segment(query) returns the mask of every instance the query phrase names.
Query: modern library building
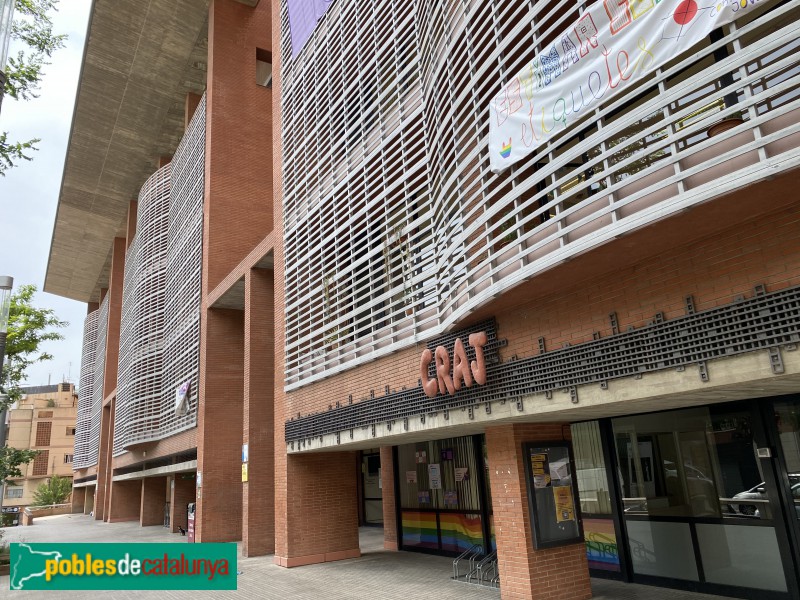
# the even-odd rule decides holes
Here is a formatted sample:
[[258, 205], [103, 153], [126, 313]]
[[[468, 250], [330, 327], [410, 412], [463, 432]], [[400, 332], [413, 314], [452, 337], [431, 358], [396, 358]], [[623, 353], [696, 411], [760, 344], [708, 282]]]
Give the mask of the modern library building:
[[187, 504], [194, 503], [193, 534], [196, 542], [242, 541], [243, 552], [288, 567], [359, 557], [359, 525], [383, 526], [385, 549], [471, 557], [483, 566], [478, 582], [499, 586], [502, 598], [590, 599], [590, 576], [753, 599], [800, 599], [800, 195], [800, 6], [792, 0], [416, 0], [152, 0], [147, 3], [94, 0], [44, 290], [88, 303], [74, 458], [74, 510], [105, 520], [187, 528]]

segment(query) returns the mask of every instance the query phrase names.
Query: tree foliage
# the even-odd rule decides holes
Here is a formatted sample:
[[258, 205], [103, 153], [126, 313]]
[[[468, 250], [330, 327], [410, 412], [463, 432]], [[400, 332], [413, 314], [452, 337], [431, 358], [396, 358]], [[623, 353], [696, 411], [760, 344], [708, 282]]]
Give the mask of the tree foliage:
[[[15, 0], [15, 11], [11, 31], [11, 40], [21, 43], [24, 47], [14, 56], [9, 56], [8, 63], [3, 69], [7, 79], [5, 86], [5, 94], [12, 98], [26, 100], [37, 97], [43, 68], [48, 64], [53, 52], [63, 47], [66, 39], [66, 35], [56, 35], [53, 31], [53, 24], [50, 15], [57, 10], [58, 0]], [[37, 150], [36, 145], [40, 140], [34, 139], [25, 142], [9, 141], [7, 131], [0, 134], [0, 176], [20, 160], [32, 160], [29, 152]]]
[[21, 285], [11, 297], [8, 330], [4, 363], [0, 381], [0, 387], [4, 388], [10, 399], [5, 406], [0, 402], [0, 411], [6, 408], [8, 404], [19, 399], [21, 395], [20, 384], [24, 381], [27, 368], [37, 363], [53, 359], [50, 354], [42, 350], [41, 346], [44, 342], [60, 340], [64, 337], [58, 330], [69, 324], [57, 318], [52, 309], [45, 309], [33, 307], [33, 298], [37, 288], [33, 285]]
[[57, 475], [53, 475], [48, 481], [39, 485], [34, 493], [34, 501], [32, 506], [46, 506], [58, 504], [63, 504], [70, 494], [72, 489], [72, 479], [61, 477]]
[[19, 449], [8, 446], [0, 447], [0, 487], [4, 484], [11, 478], [22, 478], [23, 474], [20, 469], [21, 465], [29, 463], [38, 455], [38, 451], [26, 449]]

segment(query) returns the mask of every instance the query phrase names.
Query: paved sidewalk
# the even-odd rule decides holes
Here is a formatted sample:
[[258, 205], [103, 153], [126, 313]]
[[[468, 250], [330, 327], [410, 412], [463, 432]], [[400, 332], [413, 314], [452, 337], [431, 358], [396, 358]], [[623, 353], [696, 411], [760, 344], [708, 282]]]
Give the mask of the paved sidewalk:
[[[88, 598], [153, 600], [256, 599], [349, 600], [353, 599], [408, 600], [431, 598], [438, 600], [500, 600], [499, 591], [451, 581], [452, 561], [447, 558], [408, 552], [390, 552], [383, 550], [383, 535], [381, 529], [365, 528], [361, 530], [362, 558], [289, 569], [274, 566], [271, 557], [239, 558], [238, 590], [225, 592], [128, 591], [124, 592], [9, 592], [9, 577], [0, 577], [0, 598], [15, 598], [18, 593], [20, 600], [84, 600]], [[185, 543], [185, 537], [171, 534], [161, 527], [139, 527], [137, 523], [106, 524], [82, 515], [64, 515], [37, 519], [32, 527], [4, 528], [6, 542], [166, 542]], [[595, 600], [726, 600], [718, 597], [594, 579], [592, 583]]]

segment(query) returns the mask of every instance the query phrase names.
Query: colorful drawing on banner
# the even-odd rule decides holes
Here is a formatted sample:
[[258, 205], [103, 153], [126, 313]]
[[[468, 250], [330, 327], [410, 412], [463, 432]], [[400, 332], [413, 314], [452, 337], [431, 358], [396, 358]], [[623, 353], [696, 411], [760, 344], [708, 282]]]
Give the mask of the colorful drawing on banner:
[[556, 515], [556, 519], [558, 523], [566, 522], [575, 520], [573, 497], [571, 484], [564, 486], [557, 486], [552, 488], [555, 502]]
[[444, 502], [445, 506], [449, 506], [456, 507], [458, 506], [458, 495], [456, 491], [445, 491], [444, 496]]
[[442, 449], [441, 452], [441, 460], [445, 461], [446, 460], [453, 460], [454, 458], [453, 448], [448, 448], [446, 449]]
[[456, 467], [455, 470], [455, 482], [462, 482], [469, 479], [469, 469], [466, 467]]
[[530, 456], [535, 489], [540, 489], [548, 487], [551, 485], [551, 479], [548, 454], [546, 453], [535, 453]]
[[508, 81], [490, 102], [489, 156], [491, 169], [497, 173], [534, 153], [552, 137], [575, 125], [603, 103], [633, 87], [669, 61], [707, 38], [711, 32], [753, 11], [765, 0], [683, 0], [670, 2], [654, 0], [601, 0], [593, 3], [576, 21], [553, 36], [553, 41]]
[[420, 450], [422, 451], [417, 451], [415, 454], [417, 464], [426, 464], [427, 462], [427, 452], [424, 450]]
[[431, 501], [430, 496], [430, 491], [425, 490], [423, 491], [418, 491], [418, 503], [421, 504], [430, 504]]
[[415, 471], [406, 471], [406, 482], [409, 484], [416, 484], [417, 482], [417, 472]]
[[442, 485], [440, 465], [435, 463], [428, 465], [428, 472], [430, 488], [433, 489], [442, 489]]

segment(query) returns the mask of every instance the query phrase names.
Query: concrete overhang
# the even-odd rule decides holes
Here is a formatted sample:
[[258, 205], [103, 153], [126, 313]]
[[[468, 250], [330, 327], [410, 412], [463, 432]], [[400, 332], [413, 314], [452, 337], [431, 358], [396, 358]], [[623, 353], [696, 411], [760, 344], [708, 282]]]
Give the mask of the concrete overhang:
[[173, 154], [184, 132], [186, 93], [202, 94], [206, 86], [208, 0], [154, 0], [140, 1], [94, 0], [92, 8], [44, 286], [44, 291], [84, 302], [99, 302], [100, 289], [108, 286], [111, 250], [114, 237], [124, 236], [129, 202], [137, 197], [142, 184], [156, 170], [159, 158]]

